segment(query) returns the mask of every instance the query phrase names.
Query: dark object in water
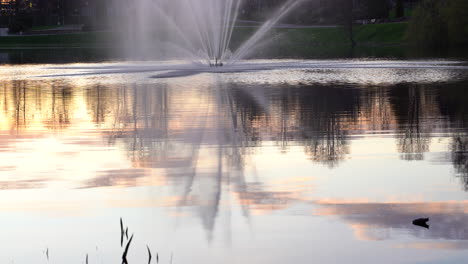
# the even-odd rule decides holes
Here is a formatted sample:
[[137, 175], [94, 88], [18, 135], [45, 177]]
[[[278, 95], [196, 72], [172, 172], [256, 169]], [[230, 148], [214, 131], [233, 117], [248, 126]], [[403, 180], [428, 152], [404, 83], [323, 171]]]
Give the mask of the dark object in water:
[[122, 264], [128, 264], [127, 256], [130, 245], [133, 239], [133, 234], [128, 241], [122, 256]]
[[123, 241], [125, 232], [124, 229], [122, 217], [120, 219], [121, 235], [121, 247], [123, 247]]
[[427, 223], [429, 220], [429, 218], [421, 218], [413, 220], [412, 224], [418, 226], [423, 227], [429, 229], [429, 225]]
[[211, 67], [221, 67], [223, 66], [223, 62], [219, 59], [217, 58], [216, 57], [214, 62], [210, 62], [209, 65]]
[[149, 254], [148, 264], [151, 264], [152, 256], [149, 246], [147, 244], [148, 256]]

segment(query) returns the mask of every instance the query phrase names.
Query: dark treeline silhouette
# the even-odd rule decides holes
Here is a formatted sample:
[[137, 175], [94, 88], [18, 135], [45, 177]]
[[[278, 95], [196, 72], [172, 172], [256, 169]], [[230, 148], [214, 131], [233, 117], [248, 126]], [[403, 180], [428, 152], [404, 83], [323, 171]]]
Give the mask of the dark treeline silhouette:
[[11, 34], [26, 31], [33, 26], [58, 26], [68, 24], [85, 24], [91, 27], [101, 28], [105, 27], [107, 10], [107, 2], [104, 0], [95, 0], [91, 1], [87, 0], [2, 0], [0, 3], [0, 26], [8, 26]]
[[424, 0], [414, 11], [407, 35], [412, 44], [423, 50], [427, 49], [442, 52], [446, 52], [455, 48], [464, 50], [468, 43], [468, 1], [464, 0], [448, 0], [444, 1], [434, 0]]
[[[329, 0], [302, 0], [301, 7], [297, 9], [285, 20], [289, 22], [301, 24], [313, 24], [320, 23], [337, 24], [351, 19], [355, 20], [366, 19], [381, 19], [386, 20], [390, 18], [390, 14], [394, 18], [401, 18], [405, 16], [405, 10], [410, 10], [421, 0]], [[288, 2], [284, 0], [250, 0], [244, 2], [243, 10], [241, 17], [247, 19], [262, 20], [268, 17], [271, 11]]]
[[[113, 0], [0, 0], [0, 25], [9, 26], [11, 33], [22, 32], [33, 26], [43, 26], [73, 24], [85, 24], [87, 29], [104, 29], [108, 27], [108, 18], [112, 13]], [[413, 6], [418, 0], [328, 0], [304, 0], [301, 7], [296, 9], [285, 21], [301, 24], [322, 23], [339, 23], [346, 24], [349, 20], [366, 19], [388, 19], [392, 9], [398, 16], [403, 16], [405, 7]], [[240, 15], [240, 19], [263, 20], [269, 17], [273, 11], [288, 2], [285, 0], [251, 0], [243, 2]]]

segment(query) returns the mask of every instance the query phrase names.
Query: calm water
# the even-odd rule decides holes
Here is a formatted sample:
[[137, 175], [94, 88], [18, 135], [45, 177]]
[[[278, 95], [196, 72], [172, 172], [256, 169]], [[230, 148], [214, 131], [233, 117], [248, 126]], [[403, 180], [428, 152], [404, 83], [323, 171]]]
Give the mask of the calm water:
[[[90, 263], [118, 263], [121, 259], [119, 218], [123, 217], [125, 226], [135, 235], [128, 256], [130, 263], [147, 263], [147, 244], [155, 257], [157, 251], [162, 263], [186, 263], [460, 263], [468, 257], [468, 70], [462, 67], [394, 68], [353, 68], [283, 69], [244, 73], [204, 74], [172, 79], [152, 79], [151, 73], [109, 74], [59, 77], [64, 74], [81, 72], [77, 69], [52, 69], [50, 65], [0, 66], [0, 217], [2, 226], [0, 262], [7, 263], [84, 263], [88, 253]], [[413, 219], [429, 216], [429, 230], [411, 224]], [[371, 62], [377, 65], [400, 62]], [[105, 64], [72, 66], [110, 66]], [[336, 62], [319, 61], [329, 66]], [[414, 62], [420, 66], [430, 62]]]

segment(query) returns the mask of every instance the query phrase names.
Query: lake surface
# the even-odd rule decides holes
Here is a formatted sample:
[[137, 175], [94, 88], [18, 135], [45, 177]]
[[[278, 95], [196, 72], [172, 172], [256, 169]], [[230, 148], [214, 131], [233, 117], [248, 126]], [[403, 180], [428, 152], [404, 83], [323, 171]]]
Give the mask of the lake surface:
[[[111, 74], [94, 74], [89, 69], [118, 67], [117, 63], [52, 65], [20, 65], [0, 66], [0, 215], [2, 226], [0, 261], [4, 263], [84, 263], [87, 253], [90, 263], [119, 263], [127, 240], [121, 245], [120, 217], [133, 236], [128, 255], [129, 263], [148, 263], [147, 245], [151, 250], [155, 262], [156, 252], [163, 263], [194, 263], [462, 263], [468, 256], [468, 70], [464, 62], [430, 61], [346, 60], [297, 62], [308, 66], [232, 73], [204, 73], [178, 78], [156, 79], [151, 71]], [[424, 217], [430, 218], [428, 229], [413, 225], [412, 220]]]

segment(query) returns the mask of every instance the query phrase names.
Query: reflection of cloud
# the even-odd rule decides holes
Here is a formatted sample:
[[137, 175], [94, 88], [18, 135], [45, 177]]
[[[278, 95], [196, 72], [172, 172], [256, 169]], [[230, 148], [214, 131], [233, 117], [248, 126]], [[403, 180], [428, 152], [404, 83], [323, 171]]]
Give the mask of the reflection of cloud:
[[[185, 199], [185, 197], [179, 196], [165, 196], [163, 197], [159, 197], [156, 199], [140, 198], [136, 198], [131, 200], [121, 199], [113, 199], [107, 200], [107, 205], [120, 208], [123, 207], [130, 207], [134, 208], [141, 207], [163, 207], [172, 208], [183, 205], [188, 207], [197, 205], [197, 200], [193, 197], [189, 197], [189, 199]], [[184, 212], [175, 212], [182, 214]]]
[[147, 171], [143, 169], [117, 169], [113, 170], [107, 170], [98, 172], [96, 177], [92, 179], [88, 180], [82, 188], [87, 188], [106, 187], [110, 186], [117, 187], [130, 187], [137, 186], [137, 180], [146, 176], [147, 176]]
[[[453, 201], [451, 202], [389, 203], [352, 203], [316, 202], [319, 207], [315, 212], [319, 215], [338, 216], [350, 225], [358, 239], [367, 240], [374, 240], [389, 239], [395, 236], [400, 230], [415, 237], [426, 239], [444, 239], [468, 241], [468, 201], [459, 202]], [[429, 217], [430, 230], [424, 230], [418, 227], [412, 225], [412, 220], [422, 217]]]
[[239, 192], [238, 195], [239, 203], [242, 205], [247, 206], [251, 209], [258, 214], [264, 214], [267, 212], [284, 209], [288, 207], [290, 203], [296, 200], [294, 193], [290, 192], [282, 192], [260, 191], [247, 191], [243, 192]]
[[0, 166], [0, 171], [12, 171], [16, 169], [16, 166]]
[[466, 241], [443, 241], [445, 242], [441, 242], [419, 243], [413, 243], [401, 244], [397, 245], [397, 248], [407, 248], [426, 249], [437, 249], [460, 250], [464, 250], [468, 249], [468, 242]]
[[[47, 183], [49, 179], [36, 179], [22, 180], [14, 179], [10, 181], [0, 181], [0, 190], [10, 190], [31, 189], [35, 189], [40, 188], [46, 184], [44, 183]], [[2, 168], [0, 168], [0, 171], [2, 171]]]

